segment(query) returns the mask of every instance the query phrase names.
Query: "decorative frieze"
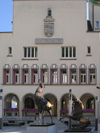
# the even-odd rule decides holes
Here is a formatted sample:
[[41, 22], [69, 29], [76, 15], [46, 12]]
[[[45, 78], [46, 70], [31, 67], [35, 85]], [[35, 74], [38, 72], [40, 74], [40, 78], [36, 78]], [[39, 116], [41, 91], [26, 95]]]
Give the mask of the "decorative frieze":
[[63, 39], [61, 38], [49, 38], [51, 39], [43, 38], [38, 38], [36, 39], [35, 40], [35, 44], [63, 44]]

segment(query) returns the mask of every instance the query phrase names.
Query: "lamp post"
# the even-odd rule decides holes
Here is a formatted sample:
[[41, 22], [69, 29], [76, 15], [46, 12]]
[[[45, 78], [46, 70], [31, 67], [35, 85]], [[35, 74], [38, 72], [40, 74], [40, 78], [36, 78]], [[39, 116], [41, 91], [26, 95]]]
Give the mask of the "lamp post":
[[[99, 93], [99, 101], [98, 99], [99, 105], [99, 110], [98, 108], [99, 112], [98, 123], [98, 132], [100, 132], [100, 90]], [[98, 89], [100, 89], [100, 86], [95, 87]]]
[[3, 126], [2, 122], [3, 124], [2, 119], [2, 111], [3, 107], [2, 102], [2, 95], [3, 89], [0, 89], [0, 128], [2, 131], [2, 124]]

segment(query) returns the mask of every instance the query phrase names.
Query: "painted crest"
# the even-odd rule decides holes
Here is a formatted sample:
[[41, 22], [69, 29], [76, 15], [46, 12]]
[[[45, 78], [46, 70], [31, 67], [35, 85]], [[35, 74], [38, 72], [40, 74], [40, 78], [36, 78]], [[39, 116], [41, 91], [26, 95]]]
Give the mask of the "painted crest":
[[54, 34], [54, 23], [44, 23], [44, 34], [48, 37], [52, 37]]

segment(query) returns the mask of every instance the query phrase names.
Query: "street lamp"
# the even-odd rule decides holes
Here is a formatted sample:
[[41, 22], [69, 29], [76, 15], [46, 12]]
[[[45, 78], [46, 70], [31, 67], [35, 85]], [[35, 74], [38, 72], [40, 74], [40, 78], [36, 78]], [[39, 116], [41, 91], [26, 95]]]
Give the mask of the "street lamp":
[[[100, 115], [98, 118], [98, 132], [100, 132]], [[98, 89], [100, 89], [100, 86], [95, 87]], [[99, 100], [99, 109], [100, 107], [100, 98]], [[99, 92], [99, 98], [100, 96], [100, 90]], [[100, 113], [100, 108], [99, 110], [99, 115]]]
[[[2, 102], [2, 95], [0, 95], [0, 125], [0, 129], [2, 129], [2, 124], [3, 126], [2, 122], [3, 124], [2, 119], [2, 111], [3, 107]], [[0, 94], [3, 92], [3, 89], [0, 89]]]

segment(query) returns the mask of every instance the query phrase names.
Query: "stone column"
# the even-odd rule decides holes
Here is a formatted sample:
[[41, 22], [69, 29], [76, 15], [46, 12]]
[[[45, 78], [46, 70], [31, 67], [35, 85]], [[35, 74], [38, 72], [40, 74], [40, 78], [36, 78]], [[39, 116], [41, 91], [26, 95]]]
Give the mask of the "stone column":
[[22, 112], [23, 106], [22, 105], [22, 101], [19, 100], [19, 117], [22, 117]]
[[61, 101], [59, 99], [57, 102], [57, 116], [58, 120], [60, 117], [60, 113], [61, 105]]

